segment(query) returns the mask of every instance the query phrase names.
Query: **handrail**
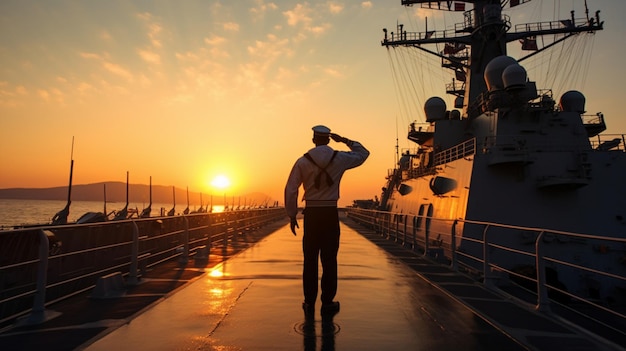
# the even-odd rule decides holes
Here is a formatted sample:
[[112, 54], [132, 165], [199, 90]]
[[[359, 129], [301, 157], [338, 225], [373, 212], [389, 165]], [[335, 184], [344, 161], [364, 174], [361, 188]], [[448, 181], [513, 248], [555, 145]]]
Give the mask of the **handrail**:
[[[559, 293], [602, 313], [608, 314], [620, 320], [622, 325], [626, 322], [626, 315], [618, 310], [603, 306], [594, 299], [574, 292], [569, 292], [549, 282], [546, 275], [547, 262], [554, 266], [566, 267], [584, 274], [607, 279], [626, 285], [626, 277], [615, 273], [599, 271], [591, 267], [564, 261], [546, 251], [547, 245], [545, 238], [549, 235], [572, 241], [594, 240], [598, 242], [626, 247], [626, 238], [600, 236], [541, 228], [527, 227], [497, 223], [457, 219], [453, 220], [428, 217], [425, 212], [417, 215], [401, 214], [405, 226], [390, 225], [394, 218], [400, 218], [399, 214], [385, 211], [355, 208], [346, 208], [347, 215], [356, 222], [375, 230], [387, 238], [393, 238], [416, 251], [422, 251], [426, 257], [434, 257], [434, 249], [438, 250], [437, 255], [443, 250], [447, 263], [455, 271], [463, 270], [477, 276], [477, 280], [483, 279], [485, 287], [496, 290], [521, 300], [498, 286], [498, 272], [505, 273], [532, 282], [536, 287], [535, 291], [525, 290], [536, 295], [535, 309], [541, 313], [551, 313], [555, 305], [569, 310], [590, 320], [596, 320], [591, 315], [561, 304], [551, 298], [549, 293]], [[534, 260], [534, 278], [510, 271], [498, 264], [492, 254], [494, 250], [507, 252], [511, 255], [516, 255]], [[501, 235], [489, 235], [490, 232], [513, 230], [534, 235], [532, 250], [524, 251], [497, 241]], [[626, 333], [621, 327], [596, 321], [625, 337]], [[425, 218], [433, 223], [433, 230], [426, 230], [419, 225]], [[430, 237], [435, 235], [447, 238], [433, 247]], [[470, 245], [482, 248], [478, 250], [467, 250]], [[459, 251], [459, 242], [466, 246], [465, 250]], [[441, 257], [437, 257], [436, 261], [441, 262]], [[476, 234], [468, 236], [472, 232]]]
[[[119, 271], [126, 277], [128, 285], [137, 284], [140, 272], [150, 267], [177, 257], [184, 263], [197, 248], [219, 244], [225, 247], [236, 240], [247, 240], [244, 234], [287, 216], [283, 208], [267, 208], [163, 217], [139, 218], [90, 224], [61, 225], [0, 231], [0, 325], [20, 318], [20, 323], [33, 324], [40, 323], [53, 314], [45, 310], [46, 306], [94, 287], [99, 277]], [[39, 272], [37, 280], [33, 280], [34, 272]]]

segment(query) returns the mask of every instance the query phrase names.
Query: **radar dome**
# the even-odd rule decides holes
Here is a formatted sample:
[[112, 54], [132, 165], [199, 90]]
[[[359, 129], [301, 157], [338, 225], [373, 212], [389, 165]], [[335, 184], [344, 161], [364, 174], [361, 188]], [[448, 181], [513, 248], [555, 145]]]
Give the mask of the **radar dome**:
[[446, 107], [446, 103], [442, 98], [438, 97], [430, 97], [426, 102], [424, 108], [425, 113], [427, 122], [432, 122], [445, 119]]
[[578, 91], [573, 90], [567, 92], [562, 95], [560, 101], [559, 105], [562, 111], [569, 112], [576, 112], [581, 114], [585, 112], [585, 101], [586, 101], [585, 97], [582, 93]]
[[503, 55], [495, 58], [490, 61], [485, 68], [484, 76], [488, 89], [490, 92], [504, 89], [502, 78], [503, 71], [509, 66], [513, 64], [517, 64], [517, 61], [513, 57]]
[[517, 90], [522, 89], [525, 87], [527, 79], [527, 73], [525, 69], [519, 64], [515, 63], [516, 64], [512, 64], [505, 68], [502, 74], [502, 79], [504, 86], [505, 90]]

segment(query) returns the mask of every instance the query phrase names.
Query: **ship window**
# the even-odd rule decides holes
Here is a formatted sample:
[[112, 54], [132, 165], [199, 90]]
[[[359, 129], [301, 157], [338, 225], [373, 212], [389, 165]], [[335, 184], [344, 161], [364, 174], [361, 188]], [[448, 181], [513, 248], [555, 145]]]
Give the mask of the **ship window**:
[[433, 205], [431, 204], [429, 204], [426, 218], [426, 232], [428, 232], [430, 231], [430, 227], [431, 221], [433, 214]]
[[420, 206], [416, 222], [416, 229], [419, 230], [420, 230], [422, 225], [425, 206], [424, 204], [420, 205]]

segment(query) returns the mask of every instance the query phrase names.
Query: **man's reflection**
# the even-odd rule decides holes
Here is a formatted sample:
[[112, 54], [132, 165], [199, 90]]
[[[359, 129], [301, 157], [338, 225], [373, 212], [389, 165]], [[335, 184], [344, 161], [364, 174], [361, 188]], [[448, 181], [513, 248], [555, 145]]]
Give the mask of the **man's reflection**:
[[[328, 314], [322, 314], [321, 329], [321, 343], [321, 351], [335, 351], [335, 337], [336, 331], [334, 321], [334, 317], [336, 313], [330, 313]], [[316, 351], [317, 341], [317, 330], [315, 318], [306, 318], [302, 329], [304, 337], [304, 351]]]

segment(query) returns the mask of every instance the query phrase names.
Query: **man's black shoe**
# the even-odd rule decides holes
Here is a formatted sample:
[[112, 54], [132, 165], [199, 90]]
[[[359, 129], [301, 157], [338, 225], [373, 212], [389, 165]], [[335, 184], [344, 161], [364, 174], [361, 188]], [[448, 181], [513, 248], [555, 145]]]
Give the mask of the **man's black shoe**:
[[323, 304], [321, 308], [321, 314], [335, 314], [339, 312], [340, 308], [340, 304], [337, 300], [332, 302]]
[[303, 301], [302, 306], [305, 316], [306, 319], [313, 319], [314, 317], [314, 305], [304, 302]]

